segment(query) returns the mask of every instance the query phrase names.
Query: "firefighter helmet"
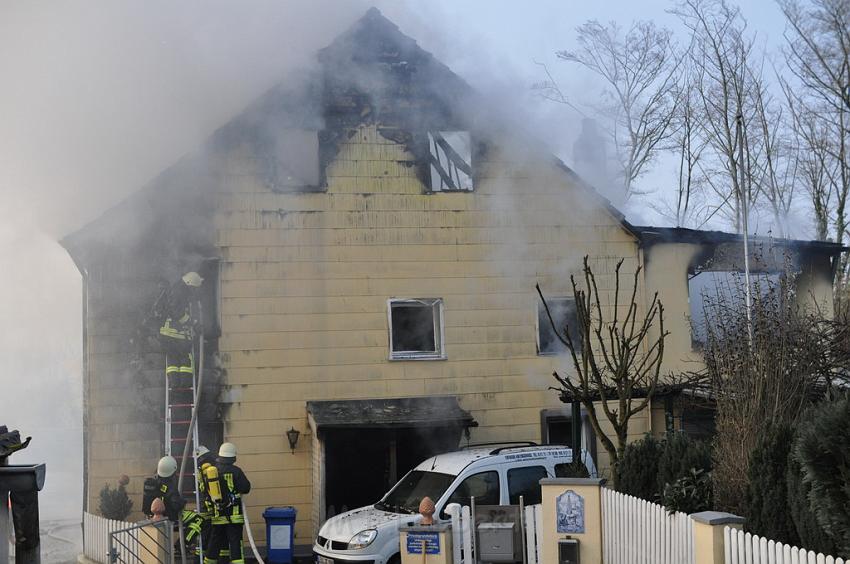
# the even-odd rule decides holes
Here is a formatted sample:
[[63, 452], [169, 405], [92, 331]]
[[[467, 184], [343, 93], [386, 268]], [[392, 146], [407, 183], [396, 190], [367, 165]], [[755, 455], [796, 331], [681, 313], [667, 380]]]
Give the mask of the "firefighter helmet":
[[200, 287], [204, 279], [196, 272], [192, 271], [187, 273], [183, 275], [182, 279], [184, 283], [188, 286], [196, 287]]
[[162, 478], [168, 478], [174, 475], [177, 470], [177, 463], [174, 457], [170, 456], [165, 456], [160, 459], [157, 466], [157, 474]]
[[236, 458], [237, 454], [236, 446], [232, 443], [226, 442], [221, 445], [218, 455], [223, 458]]
[[203, 445], [199, 445], [195, 453], [196, 458], [199, 458], [206, 454], [210, 452], [208, 448]]

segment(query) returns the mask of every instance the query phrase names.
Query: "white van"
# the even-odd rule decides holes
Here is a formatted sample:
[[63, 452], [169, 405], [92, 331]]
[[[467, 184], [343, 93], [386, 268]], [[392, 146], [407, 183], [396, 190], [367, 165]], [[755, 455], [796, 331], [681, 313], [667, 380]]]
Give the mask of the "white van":
[[[562, 446], [511, 446], [476, 447], [437, 455], [426, 460], [409, 472], [376, 504], [333, 516], [321, 527], [313, 548], [318, 564], [397, 564], [400, 560], [398, 527], [402, 524], [413, 524], [419, 520], [418, 504], [426, 495], [436, 502], [435, 520], [449, 521], [444, 509], [450, 502], [468, 506], [472, 495], [478, 505], [500, 505], [517, 504], [521, 494], [526, 505], [541, 503], [540, 479], [547, 477], [563, 477], [572, 458], [572, 449]], [[582, 450], [583, 458], [591, 476], [596, 477], [596, 469], [590, 456]]]

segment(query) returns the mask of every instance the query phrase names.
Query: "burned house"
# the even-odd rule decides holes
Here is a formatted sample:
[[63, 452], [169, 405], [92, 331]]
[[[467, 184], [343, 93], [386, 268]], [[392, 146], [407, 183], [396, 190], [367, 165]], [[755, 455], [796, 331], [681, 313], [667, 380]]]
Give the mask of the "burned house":
[[[198, 151], [173, 165], [136, 194], [62, 241], [84, 276], [85, 498], [93, 511], [101, 485], [126, 472], [134, 496], [165, 450], [163, 356], [152, 339], [148, 312], [163, 286], [196, 269], [204, 278], [205, 382], [200, 406], [200, 440], [212, 448], [224, 439], [238, 444], [240, 462], [255, 486], [246, 500], [254, 523], [267, 505], [295, 505], [299, 544], [307, 544], [328, 514], [374, 501], [401, 475], [427, 456], [470, 442], [521, 440], [570, 442], [572, 423], [569, 410], [549, 388], [553, 369], [569, 372], [569, 363], [542, 315], [534, 284], [540, 282], [560, 323], [572, 322], [570, 275], [588, 254], [603, 290], [613, 290], [613, 267], [623, 257], [625, 274], [646, 263], [641, 297], [657, 289], [688, 340], [673, 337], [667, 357], [670, 368], [693, 353], [688, 320], [687, 276], [702, 243], [655, 238], [650, 228], [635, 228], [585, 183], [535, 142], [489, 112], [465, 83], [374, 9], [319, 54], [317, 69], [274, 88], [217, 132]], [[826, 245], [811, 264], [813, 285], [826, 296], [832, 289], [820, 281], [840, 247]], [[633, 437], [665, 429], [663, 405], [633, 418]], [[585, 430], [582, 445], [595, 452], [595, 439]], [[597, 466], [606, 467], [604, 452], [598, 452]]]

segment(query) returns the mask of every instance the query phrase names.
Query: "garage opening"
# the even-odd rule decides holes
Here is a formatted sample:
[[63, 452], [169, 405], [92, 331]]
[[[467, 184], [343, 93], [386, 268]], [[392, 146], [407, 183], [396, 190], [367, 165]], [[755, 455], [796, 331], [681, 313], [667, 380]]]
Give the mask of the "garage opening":
[[318, 437], [323, 456], [319, 462], [322, 466], [320, 487], [315, 491], [319, 499], [314, 499], [323, 520], [339, 513], [376, 502], [407, 472], [428, 457], [457, 448], [465, 430], [476, 425], [470, 414], [459, 407], [456, 397], [390, 399], [308, 402], [308, 411]]

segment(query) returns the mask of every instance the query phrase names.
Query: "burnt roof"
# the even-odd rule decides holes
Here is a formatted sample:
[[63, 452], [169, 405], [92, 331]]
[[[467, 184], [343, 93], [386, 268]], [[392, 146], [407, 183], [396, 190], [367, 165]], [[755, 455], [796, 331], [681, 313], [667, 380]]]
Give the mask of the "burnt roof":
[[[741, 242], [744, 237], [740, 234], [707, 230], [700, 230], [677, 227], [632, 226], [632, 229], [644, 246], [668, 243], [685, 243], [703, 245], [710, 245], [737, 242]], [[832, 255], [838, 255], [849, 249], [841, 244], [829, 241], [804, 240], [768, 237], [762, 236], [751, 236], [750, 241], [755, 244], [774, 245], [785, 246], [793, 249]]]
[[[218, 179], [213, 175], [200, 182], [184, 176], [186, 170], [202, 172], [209, 156], [246, 143], [255, 148], [258, 162], [273, 163], [267, 144], [279, 128], [300, 128], [320, 131], [320, 157], [323, 164], [332, 159], [343, 130], [364, 123], [391, 124], [382, 135], [395, 137], [416, 155], [423, 150], [422, 131], [460, 129], [492, 132], [500, 127], [510, 133], [499, 135], [525, 145], [544, 162], [555, 162], [589, 197], [595, 199], [628, 230], [632, 229], [619, 211], [540, 144], [510, 123], [506, 114], [497, 114], [487, 107], [467, 83], [374, 8], [370, 9], [345, 32], [318, 53], [319, 68], [288, 78], [269, 90], [212, 134], [196, 153], [188, 155], [153, 178], [147, 185], [87, 225], [66, 236], [61, 242], [81, 269], [98, 257], [142, 250], [154, 257], [167, 251], [174, 261], [187, 252], [208, 257], [216, 253], [211, 220], [213, 211], [210, 196]], [[187, 220], [185, 209], [203, 209], [202, 217]], [[274, 170], [262, 179], [274, 190]]]
[[478, 425], [469, 412], [461, 408], [455, 396], [435, 396], [431, 397], [419, 397], [353, 400], [307, 401], [307, 411], [313, 418], [318, 428], [349, 428], [353, 427], [384, 428], [393, 428], [455, 425], [465, 427], [473, 427]]

